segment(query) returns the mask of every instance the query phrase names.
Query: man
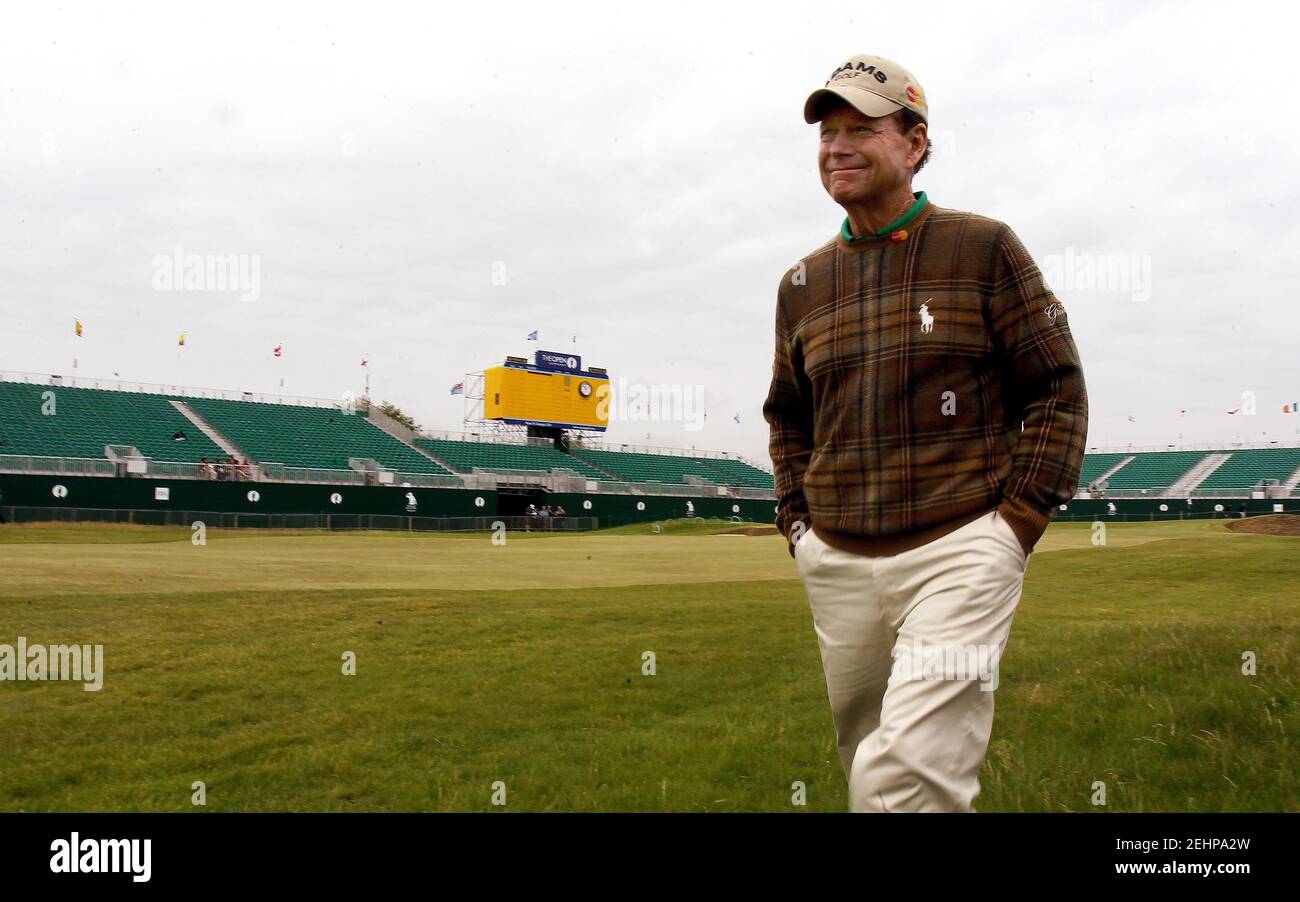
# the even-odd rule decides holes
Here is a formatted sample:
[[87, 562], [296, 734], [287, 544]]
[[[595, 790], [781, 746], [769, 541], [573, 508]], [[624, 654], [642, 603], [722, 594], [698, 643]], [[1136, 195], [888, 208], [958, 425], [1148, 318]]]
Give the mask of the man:
[[824, 189], [848, 214], [838, 235], [804, 258], [783, 277], [778, 295], [773, 378], [765, 404], [778, 500], [777, 518], [808, 594], [853, 811], [970, 811], [979, 791], [978, 775], [991, 734], [996, 670], [1019, 598], [1028, 557], [1055, 511], [1076, 492], [1087, 433], [1087, 400], [1081, 366], [1064, 311], [1015, 234], [1001, 222], [933, 205], [911, 182], [930, 154], [927, 100], [918, 81], [898, 64], [875, 56], [854, 56], [806, 100], [805, 121], [820, 124], [819, 170]]

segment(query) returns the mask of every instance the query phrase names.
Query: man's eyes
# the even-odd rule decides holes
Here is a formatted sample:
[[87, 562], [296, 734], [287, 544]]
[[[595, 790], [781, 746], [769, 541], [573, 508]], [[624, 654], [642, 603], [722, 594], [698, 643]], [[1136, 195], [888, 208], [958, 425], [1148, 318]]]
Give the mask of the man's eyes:
[[[872, 128], [865, 126], [855, 126], [848, 129], [851, 132], [873, 134], [875, 133]], [[821, 132], [821, 137], [824, 141], [833, 135], [833, 131], [828, 129]]]

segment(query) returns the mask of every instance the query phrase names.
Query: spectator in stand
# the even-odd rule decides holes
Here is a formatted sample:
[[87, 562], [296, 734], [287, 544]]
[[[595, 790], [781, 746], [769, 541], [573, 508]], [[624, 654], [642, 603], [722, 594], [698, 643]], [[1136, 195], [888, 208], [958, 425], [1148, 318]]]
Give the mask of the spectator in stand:
[[198, 475], [200, 479], [210, 480], [214, 478], [214, 472], [212, 467], [207, 458], [203, 457], [198, 467]]
[[252, 468], [251, 459], [246, 458], [239, 468], [239, 479], [246, 481], [251, 481], [252, 477]]

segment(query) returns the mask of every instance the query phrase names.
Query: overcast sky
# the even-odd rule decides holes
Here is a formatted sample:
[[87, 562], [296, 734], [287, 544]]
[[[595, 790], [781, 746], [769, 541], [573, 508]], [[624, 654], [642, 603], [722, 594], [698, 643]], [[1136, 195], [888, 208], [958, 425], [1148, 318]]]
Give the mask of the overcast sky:
[[[866, 51], [895, 59], [916, 74], [930, 103], [934, 156], [915, 184], [940, 205], [1007, 221], [1041, 263], [1121, 255], [1149, 268], [1150, 285], [1106, 291], [1058, 285], [1083, 361], [1091, 408], [1091, 445], [1300, 439], [1300, 417], [1280, 410], [1300, 398], [1300, 309], [1296, 300], [1298, 137], [1292, 88], [1295, 12], [1281, 6], [1162, 4], [941, 4], [917, 4], [472, 4], [445, 5], [217, 3], [200, 12], [178, 4], [19, 5], [7, 13], [0, 49], [0, 370], [70, 374], [329, 398], [360, 389], [367, 357], [376, 399], [394, 400], [429, 428], [460, 429], [465, 403], [448, 390], [468, 373], [539, 348], [571, 352], [636, 384], [703, 384], [709, 421], [697, 432], [680, 423], [614, 424], [609, 440], [740, 452], [767, 465], [767, 427], [760, 413], [770, 379], [776, 287], [787, 267], [832, 236], [844, 217], [816, 177], [816, 128], [802, 122], [802, 102], [846, 57]], [[155, 291], [154, 257], [188, 253], [256, 255], [261, 296], [242, 302], [237, 291]], [[1254, 391], [1257, 415], [1227, 415]]]

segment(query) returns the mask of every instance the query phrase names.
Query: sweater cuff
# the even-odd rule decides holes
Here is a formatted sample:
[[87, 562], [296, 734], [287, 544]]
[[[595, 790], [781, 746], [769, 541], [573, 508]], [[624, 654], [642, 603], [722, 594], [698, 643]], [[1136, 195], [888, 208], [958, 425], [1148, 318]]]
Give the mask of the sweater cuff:
[[1006, 499], [999, 504], [998, 509], [1000, 514], [1008, 523], [1019, 540], [1027, 555], [1031, 553], [1034, 547], [1045, 531], [1051, 519], [1052, 511], [1042, 512], [1016, 499]]
[[802, 492], [793, 492], [783, 500], [776, 517], [776, 526], [789, 542], [791, 529], [796, 521], [803, 521], [806, 527], [811, 520], [806, 501]]

